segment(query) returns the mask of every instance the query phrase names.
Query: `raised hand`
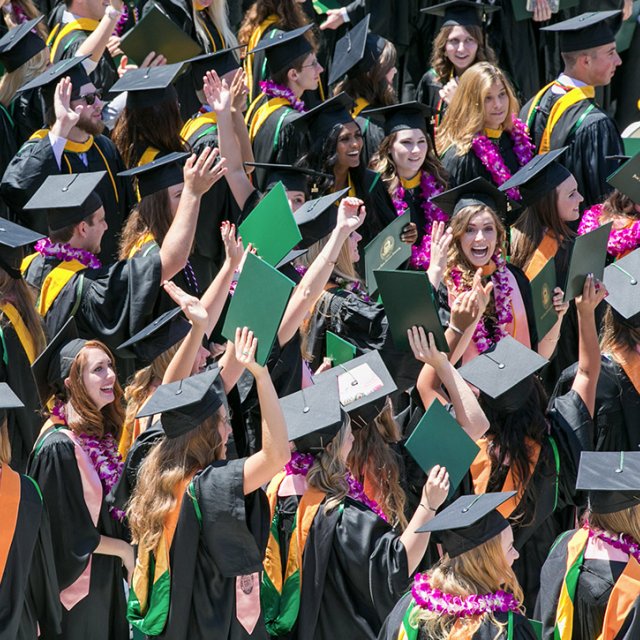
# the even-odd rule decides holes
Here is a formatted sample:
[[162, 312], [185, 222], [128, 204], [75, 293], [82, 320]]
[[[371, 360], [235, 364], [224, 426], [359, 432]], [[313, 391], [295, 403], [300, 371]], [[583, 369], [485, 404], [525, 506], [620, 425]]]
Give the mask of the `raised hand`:
[[480, 318], [486, 309], [490, 301], [491, 294], [493, 290], [493, 284], [490, 280], [486, 285], [482, 285], [482, 270], [478, 269], [475, 274], [473, 282], [472, 289], [477, 295], [478, 307], [478, 313], [477, 318]]
[[245, 253], [241, 237], [239, 235], [236, 239], [236, 226], [228, 221], [223, 221], [221, 228], [221, 234], [226, 256], [226, 260], [234, 271], [238, 269]]
[[543, 22], [549, 20], [552, 16], [552, 12], [551, 7], [548, 0], [536, 0], [532, 19], [537, 22]]
[[363, 224], [366, 214], [366, 210], [361, 199], [353, 197], [347, 197], [342, 199], [338, 208], [337, 223], [338, 228], [349, 233], [353, 232]]
[[64, 77], [57, 85], [54, 92], [54, 109], [56, 120], [52, 129], [53, 134], [66, 138], [71, 130], [78, 122], [81, 116], [84, 111], [91, 108], [84, 103], [78, 104], [75, 108], [71, 108], [70, 104], [73, 87], [69, 77]]
[[577, 296], [575, 300], [578, 312], [581, 313], [592, 313], [598, 305], [608, 294], [608, 292], [602, 283], [595, 278], [593, 274], [589, 274], [586, 278], [583, 288], [583, 292], [581, 296]]
[[246, 82], [246, 72], [240, 67], [236, 72], [231, 83], [230, 91], [231, 95], [231, 107], [233, 111], [243, 112], [246, 109], [247, 103], [248, 88]]
[[320, 30], [334, 30], [344, 24], [344, 19], [342, 13], [340, 9], [329, 9], [326, 14], [326, 20], [319, 26]]
[[452, 78], [439, 90], [439, 94], [442, 99], [448, 104], [450, 104], [457, 90], [458, 86], [458, 82], [456, 78]]
[[427, 507], [433, 510], [437, 510], [444, 502], [448, 495], [450, 487], [450, 482], [449, 475], [445, 467], [435, 465], [430, 472], [427, 481], [423, 487], [421, 505], [426, 501]]
[[208, 104], [214, 112], [219, 113], [231, 108], [232, 98], [231, 92], [226, 82], [221, 80], [215, 71], [208, 71], [203, 79], [203, 90]]
[[187, 188], [193, 193], [200, 196], [207, 192], [215, 183], [223, 177], [227, 170], [225, 164], [225, 159], [221, 158], [216, 164], [216, 160], [219, 156], [219, 150], [209, 147], [205, 147], [198, 157], [194, 153], [187, 161], [184, 168], [184, 178], [185, 188]]
[[165, 291], [170, 297], [182, 310], [187, 318], [193, 326], [201, 329], [206, 330], [208, 323], [208, 315], [206, 310], [199, 299], [187, 293], [173, 282], [168, 280], [163, 283], [163, 287]]
[[452, 240], [452, 232], [450, 228], [445, 226], [445, 222], [438, 221], [433, 223], [431, 231], [430, 248], [430, 263], [427, 272], [430, 282], [435, 289], [437, 289], [441, 281], [446, 268], [448, 255], [448, 250]]
[[459, 294], [454, 301], [451, 308], [450, 322], [449, 324], [460, 331], [465, 332], [469, 327], [474, 326], [479, 318], [478, 309], [479, 309], [478, 296], [477, 292], [473, 290], [468, 290]]
[[554, 293], [552, 302], [559, 319], [560, 319], [565, 315], [569, 308], [569, 302], [563, 302], [564, 296], [563, 290], [559, 287], [554, 287]]
[[448, 362], [447, 355], [438, 350], [432, 332], [426, 335], [423, 327], [412, 326], [407, 332], [410, 346], [415, 358], [420, 361], [431, 366], [436, 370], [441, 366]]
[[257, 364], [255, 360], [255, 356], [257, 349], [258, 340], [248, 328], [244, 327], [243, 329], [237, 328], [234, 342], [235, 350], [235, 359], [255, 376], [260, 374], [267, 369]]

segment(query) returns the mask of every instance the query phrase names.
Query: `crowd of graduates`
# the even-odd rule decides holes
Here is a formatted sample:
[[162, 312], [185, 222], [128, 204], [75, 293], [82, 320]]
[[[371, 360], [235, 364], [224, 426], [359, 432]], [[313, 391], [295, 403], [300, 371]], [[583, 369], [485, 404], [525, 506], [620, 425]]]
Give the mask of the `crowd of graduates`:
[[640, 75], [640, 1], [624, 0], [352, 0], [107, 0], [0, 0], [0, 640], [256, 639], [260, 640], [630, 640], [640, 638]]

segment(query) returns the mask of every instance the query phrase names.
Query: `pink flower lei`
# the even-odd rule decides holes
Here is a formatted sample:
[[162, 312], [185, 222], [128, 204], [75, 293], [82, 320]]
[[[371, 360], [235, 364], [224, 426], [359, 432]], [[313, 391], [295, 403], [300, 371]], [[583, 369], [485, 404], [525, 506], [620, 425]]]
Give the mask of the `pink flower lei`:
[[[607, 250], [608, 254], [614, 257], [621, 257], [634, 250], [640, 245], [640, 220], [635, 220], [631, 225], [621, 229], [611, 228], [609, 236]], [[583, 235], [601, 227], [600, 217], [603, 211], [602, 204], [598, 204], [584, 211], [578, 229], [578, 234]]]
[[[388, 521], [386, 515], [379, 506], [378, 503], [367, 496], [361, 483], [347, 470], [346, 478], [349, 488], [349, 497], [365, 505], [386, 522]], [[315, 456], [298, 452], [293, 452], [290, 460], [285, 466], [285, 471], [287, 475], [302, 475], [306, 477], [315, 460]]]
[[[511, 178], [511, 174], [497, 148], [486, 135], [476, 135], [473, 140], [471, 146], [474, 152], [491, 175], [493, 181], [498, 187]], [[512, 115], [513, 128], [508, 132], [513, 144], [513, 150], [518, 162], [521, 167], [528, 163], [534, 156], [535, 147], [530, 138], [525, 123]], [[517, 188], [507, 189], [507, 195], [513, 200], [521, 201], [521, 196]]]
[[640, 544], [633, 538], [626, 534], [611, 535], [607, 532], [590, 528], [588, 524], [584, 528], [588, 529], [589, 537], [598, 539], [604, 542], [610, 546], [623, 552], [633, 557], [640, 563]]
[[[511, 298], [512, 288], [509, 283], [506, 261], [498, 251], [491, 259], [497, 267], [491, 277], [493, 285], [493, 292], [495, 303], [497, 323], [489, 331], [484, 315], [479, 321], [473, 335], [473, 340], [479, 353], [482, 354], [507, 335], [504, 325], [511, 323], [513, 319], [511, 308]], [[459, 269], [452, 269], [451, 278], [455, 287], [455, 296], [463, 291], [461, 278], [462, 274]]]
[[[426, 270], [430, 263], [431, 234], [434, 221], [448, 221], [448, 215], [434, 204], [430, 202], [430, 198], [443, 192], [444, 188], [432, 175], [425, 171], [421, 171], [420, 186], [421, 207], [423, 211], [425, 223], [424, 228], [424, 235], [419, 246], [413, 246], [410, 262], [412, 267]], [[405, 190], [401, 182], [393, 193], [392, 200], [398, 217], [406, 212], [408, 205], [405, 201]]]
[[486, 594], [473, 594], [465, 597], [444, 593], [438, 589], [431, 587], [427, 573], [415, 575], [411, 592], [414, 600], [419, 607], [440, 614], [454, 616], [458, 618], [481, 615], [489, 613], [499, 612], [506, 613], [510, 611], [519, 612], [521, 608], [519, 601], [511, 594], [502, 590]]
[[289, 102], [292, 108], [301, 113], [306, 113], [306, 107], [304, 102], [296, 97], [292, 90], [276, 83], [271, 80], [260, 81], [259, 85], [262, 92], [270, 98], [284, 98]]
[[58, 243], [53, 243], [47, 236], [38, 241], [34, 247], [35, 251], [46, 257], [52, 257], [60, 261], [69, 262], [75, 259], [89, 269], [99, 269], [102, 265], [101, 261], [90, 251], [72, 247], [68, 244]]

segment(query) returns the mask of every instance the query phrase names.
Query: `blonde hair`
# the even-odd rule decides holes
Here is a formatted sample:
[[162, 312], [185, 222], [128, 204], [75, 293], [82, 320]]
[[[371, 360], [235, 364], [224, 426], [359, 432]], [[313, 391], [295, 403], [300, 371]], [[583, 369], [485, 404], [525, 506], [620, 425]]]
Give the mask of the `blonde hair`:
[[8, 465], [11, 460], [11, 448], [9, 436], [6, 415], [0, 426], [0, 465]]
[[[445, 593], [464, 598], [474, 594], [484, 594], [502, 590], [511, 593], [519, 602], [523, 602], [523, 593], [516, 577], [505, 556], [501, 540], [501, 533], [484, 543], [452, 559], [446, 554], [428, 573], [430, 586]], [[471, 636], [477, 628], [478, 616], [462, 618], [415, 607], [410, 621], [413, 626], [419, 626], [431, 640], [462, 640]], [[494, 615], [484, 613], [499, 627], [503, 626], [495, 620]], [[457, 629], [451, 633], [455, 624]]]
[[462, 76], [454, 96], [447, 110], [437, 134], [436, 147], [440, 156], [451, 146], [456, 145], [456, 156], [462, 156], [469, 152], [474, 136], [483, 131], [485, 118], [484, 109], [484, 101], [494, 83], [502, 83], [509, 99], [508, 113], [502, 126], [507, 132], [513, 128], [512, 116], [517, 116], [519, 109], [519, 104], [515, 96], [514, 90], [504, 74], [499, 68], [487, 62], [480, 62], [471, 66]]
[[11, 72], [5, 72], [0, 79], [0, 103], [8, 108], [10, 104], [15, 97], [18, 89], [34, 78], [41, 75], [49, 65], [49, 49], [46, 47], [18, 68]]
[[614, 534], [624, 534], [630, 536], [636, 541], [640, 540], [640, 505], [634, 505], [634, 506], [618, 511], [606, 514], [588, 513], [588, 521], [590, 526]]
[[[205, 9], [204, 9], [224, 40], [225, 48], [231, 48], [238, 46], [238, 41], [229, 24], [229, 13], [227, 0], [212, 0], [211, 4]], [[207, 42], [207, 37], [197, 19], [195, 5], [193, 5], [194, 19], [194, 24], [196, 31], [203, 40]]]

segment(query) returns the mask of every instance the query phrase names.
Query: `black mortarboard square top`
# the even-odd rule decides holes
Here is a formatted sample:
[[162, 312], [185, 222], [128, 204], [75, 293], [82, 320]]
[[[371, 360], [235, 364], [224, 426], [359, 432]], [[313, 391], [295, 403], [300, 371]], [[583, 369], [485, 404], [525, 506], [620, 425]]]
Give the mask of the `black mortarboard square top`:
[[540, 29], [544, 31], [560, 32], [560, 52], [570, 52], [586, 50], [615, 42], [615, 35], [608, 20], [622, 13], [618, 10], [611, 11], [588, 12]]
[[161, 414], [161, 423], [167, 438], [174, 438], [184, 434], [196, 428], [217, 411], [223, 403], [214, 383], [220, 372], [219, 368], [213, 368], [185, 379], [160, 386], [135, 417], [139, 418]]
[[73, 95], [77, 95], [81, 87], [92, 82], [89, 77], [82, 63], [91, 56], [87, 55], [68, 58], [60, 61], [52, 65], [41, 74], [24, 85], [18, 90], [19, 92], [41, 87], [45, 90], [45, 95], [52, 99], [54, 90], [57, 83], [65, 77], [69, 77], [73, 88]]
[[87, 341], [79, 338], [75, 320], [71, 317], [49, 343], [32, 365], [32, 371], [37, 387], [42, 406], [46, 406], [48, 400], [57, 393], [64, 391], [64, 380], [68, 377], [72, 363]]
[[49, 229], [55, 231], [80, 222], [97, 211], [103, 204], [99, 196], [95, 191], [106, 174], [106, 171], [53, 175], [48, 177], [23, 208], [27, 210], [33, 209], [46, 210]]
[[303, 132], [309, 132], [311, 140], [325, 140], [329, 135], [336, 125], [343, 125], [354, 121], [351, 113], [354, 103], [353, 99], [344, 92], [327, 100], [307, 112], [296, 117], [293, 121], [294, 126]]
[[558, 157], [562, 155], [568, 147], [566, 146], [546, 153], [534, 156], [527, 164], [522, 167], [508, 180], [498, 188], [503, 192], [515, 187], [519, 188], [523, 205], [528, 206], [536, 202], [571, 176], [571, 172], [557, 161]]
[[452, 217], [464, 208], [475, 205], [484, 205], [492, 209], [504, 221], [507, 217], [507, 212], [518, 206], [496, 187], [481, 176], [470, 181], [435, 196], [429, 200]]
[[640, 205], [640, 153], [639, 153], [627, 160], [612, 174], [607, 178], [607, 182], [612, 186], [632, 200], [635, 204]]
[[174, 63], [174, 64], [134, 69], [127, 72], [111, 87], [110, 93], [118, 93], [127, 92], [126, 104], [127, 108], [141, 108], [153, 106], [167, 99], [177, 99], [177, 94], [172, 85], [177, 79], [188, 67], [188, 63], [184, 62]]
[[266, 191], [268, 191], [281, 181], [287, 191], [300, 191], [306, 194], [309, 192], [308, 179], [313, 178], [318, 179], [323, 178], [332, 180], [333, 176], [307, 168], [284, 164], [249, 162], [245, 162], [244, 166], [252, 166], [266, 171]]
[[589, 505], [592, 512], [599, 514], [607, 514], [626, 509], [640, 504], [640, 452], [591, 452], [583, 451], [581, 455], [576, 485], [576, 490], [585, 490], [589, 492]]
[[[385, 407], [388, 396], [397, 390], [397, 386], [378, 352], [370, 351], [363, 355], [328, 370], [314, 377], [314, 381], [320, 382], [327, 380], [340, 378], [348, 391], [348, 395], [354, 398], [351, 402], [345, 403], [341, 393], [339, 397], [343, 409], [349, 413], [354, 428], [362, 428], [371, 423]], [[380, 388], [368, 393], [359, 392], [358, 387], [363, 385], [363, 377], [368, 378], [371, 371], [383, 383]], [[339, 392], [342, 385], [339, 384]]]
[[287, 427], [289, 441], [294, 442], [298, 451], [304, 453], [316, 453], [325, 448], [338, 433], [347, 418], [340, 405], [337, 383], [335, 379], [328, 379], [279, 399]]
[[208, 71], [215, 71], [217, 75], [221, 78], [228, 73], [236, 70], [240, 68], [240, 64], [238, 60], [238, 50], [246, 45], [240, 45], [238, 46], [222, 50], [211, 53], [207, 53], [187, 60], [191, 65], [191, 72], [196, 90], [201, 90], [204, 85], [203, 78]]
[[430, 116], [431, 110], [428, 106], [414, 101], [373, 109], [362, 110], [361, 115], [365, 116], [381, 122], [386, 136], [388, 136], [399, 131], [409, 129], [418, 129], [427, 134], [427, 120]]
[[436, 538], [450, 558], [456, 557], [479, 546], [498, 535], [509, 526], [509, 522], [495, 509], [514, 496], [517, 492], [512, 492], [491, 493], [462, 496], [427, 523], [418, 529], [416, 533], [431, 532], [437, 532]]
[[21, 273], [20, 268], [23, 255], [23, 248], [32, 244], [43, 237], [43, 235], [25, 227], [23, 227], [4, 218], [0, 218], [0, 265], [13, 279], [21, 279]]
[[295, 211], [293, 215], [302, 236], [302, 240], [298, 243], [297, 248], [303, 249], [308, 248], [332, 232], [336, 225], [338, 208], [335, 204], [348, 193], [348, 188], [336, 192], [328, 194], [319, 198], [308, 201]]
[[150, 364], [160, 355], [183, 339], [190, 331], [191, 325], [181, 314], [182, 310], [179, 306], [164, 313], [144, 328], [118, 347], [118, 355], [133, 354], [142, 367]]
[[491, 350], [479, 355], [459, 369], [460, 375], [469, 383], [475, 386], [483, 393], [485, 398], [492, 407], [505, 413], [510, 413], [521, 407], [527, 399], [526, 390], [530, 387], [531, 376], [548, 363], [546, 359], [530, 349], [526, 347], [511, 336], [506, 336], [497, 342]]
[[9, 409], [20, 408], [24, 407], [24, 404], [7, 383], [2, 382], [0, 385], [0, 409]]
[[613, 263], [605, 268], [603, 281], [608, 293], [606, 301], [611, 306], [616, 317], [621, 323], [634, 328], [640, 327], [640, 247], [631, 253]]
[[147, 196], [174, 185], [184, 182], [184, 163], [186, 159], [190, 154], [187, 152], [173, 152], [166, 155], [158, 157], [150, 162], [119, 173], [118, 176], [137, 178], [138, 184], [138, 190], [141, 198]]
[[30, 20], [8, 31], [0, 40], [0, 61], [8, 73], [14, 71], [28, 61], [45, 48], [46, 44], [40, 35], [34, 30], [36, 25], [45, 17], [40, 15], [40, 17]]
[[248, 52], [249, 54], [261, 51], [265, 51], [270, 73], [273, 74], [290, 67], [293, 62], [298, 58], [302, 56], [313, 52], [313, 49], [305, 34], [312, 27], [312, 23], [291, 31], [284, 31], [277, 29], [272, 30], [264, 37], [260, 41], [255, 48]]
[[421, 9], [422, 12], [444, 18], [441, 27], [454, 26], [482, 26], [486, 19], [486, 15], [494, 12], [500, 10], [500, 7], [489, 4], [476, 2], [469, 0], [450, 0], [431, 7]]

